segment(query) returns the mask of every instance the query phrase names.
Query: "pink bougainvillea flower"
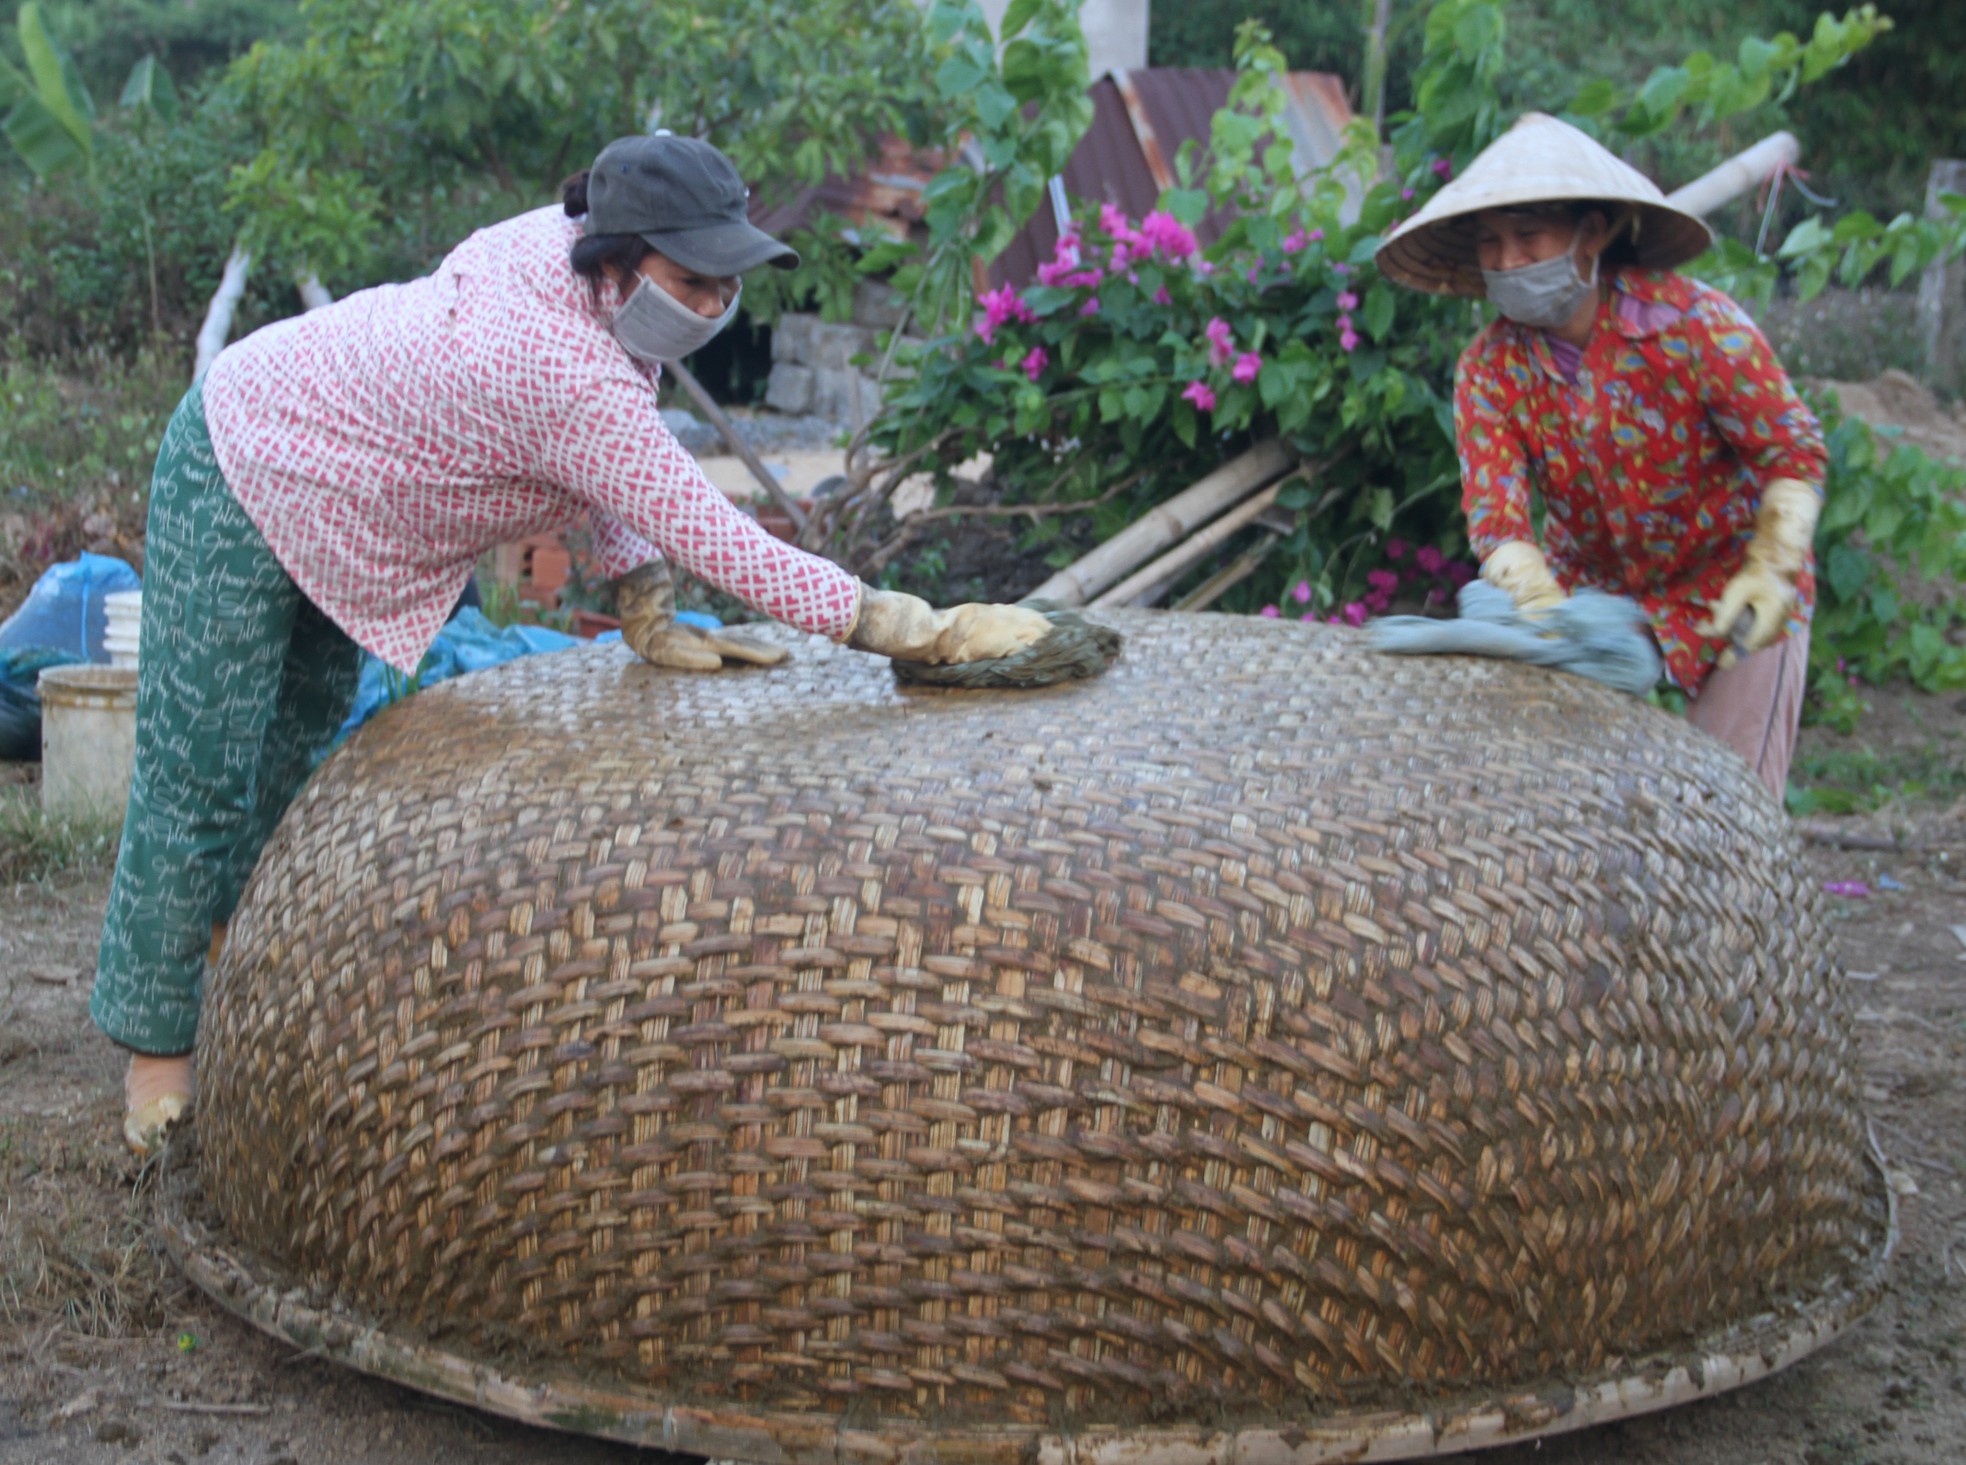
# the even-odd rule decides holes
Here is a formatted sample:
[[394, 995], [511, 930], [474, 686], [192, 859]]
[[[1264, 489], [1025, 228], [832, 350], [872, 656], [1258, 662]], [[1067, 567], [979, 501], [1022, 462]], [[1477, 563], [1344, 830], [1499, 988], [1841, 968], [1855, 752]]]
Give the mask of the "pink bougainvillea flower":
[[1475, 566], [1465, 561], [1449, 561], [1444, 568], [1444, 573], [1451, 584], [1457, 589], [1465, 585], [1475, 577], [1477, 572]]
[[1411, 201], [1415, 196], [1415, 190], [1410, 187], [1402, 189], [1400, 195], [1401, 201]]
[[1343, 607], [1341, 614], [1345, 623], [1354, 627], [1362, 626], [1368, 618], [1368, 609], [1362, 602], [1352, 602]]
[[1160, 253], [1172, 260], [1185, 259], [1197, 253], [1198, 245], [1194, 233], [1169, 212], [1157, 210], [1148, 214], [1142, 221], [1139, 231], [1139, 239], [1151, 251]]
[[1164, 285], [1157, 289], [1153, 298], [1155, 304], [1164, 307], [1171, 304], [1171, 295]]
[[1341, 348], [1348, 353], [1353, 352], [1361, 342], [1361, 338], [1354, 329], [1349, 316], [1341, 316], [1339, 338]]
[[1434, 160], [1431, 166], [1436, 176], [1444, 182], [1452, 179], [1454, 175], [1454, 167], [1451, 159], [1443, 157]]
[[1402, 559], [1407, 553], [1409, 546], [1402, 538], [1395, 537], [1388, 540], [1386, 546], [1387, 557], [1394, 560]]
[[1039, 263], [1037, 277], [1039, 284], [1048, 287], [1057, 286], [1063, 277], [1076, 269], [1076, 261], [1056, 260]]
[[1261, 608], [1260, 615], [1266, 618], [1279, 618], [1281, 614], [1280, 608], [1274, 604], [1270, 604]]
[[1036, 317], [1017, 291], [1008, 283], [994, 291], [986, 292], [977, 298], [985, 313], [984, 319], [976, 325], [976, 334], [987, 344], [993, 343], [995, 331], [1012, 319], [1025, 323], [1034, 322]]
[[1260, 278], [1261, 272], [1260, 265], [1251, 265], [1246, 272], [1246, 279], [1248, 283], [1253, 285], [1257, 283]]
[[1400, 578], [1396, 572], [1383, 569], [1375, 569], [1367, 573], [1367, 582], [1376, 591], [1382, 591], [1389, 594], [1399, 586]]
[[1256, 380], [1261, 370], [1263, 362], [1259, 354], [1252, 352], [1245, 352], [1236, 359], [1231, 374], [1236, 382], [1247, 384]]
[[1282, 251], [1287, 255], [1292, 255], [1307, 249], [1313, 238], [1300, 227], [1288, 234], [1282, 242]]
[[1337, 297], [1337, 304], [1342, 311], [1348, 312], [1358, 307], [1358, 298], [1355, 292], [1348, 290], [1339, 293]]
[[1302, 613], [1299, 617], [1300, 622], [1311, 623], [1317, 622], [1320, 618], [1315, 611]]
[[1090, 317], [1098, 314], [1101, 307], [1100, 299], [1095, 295], [1087, 299], [1080, 307], [1078, 313], [1082, 317]]
[[1050, 359], [1043, 347], [1034, 347], [1022, 360], [1020, 364], [1028, 379], [1034, 382], [1038, 379]]
[[1440, 574], [1445, 570], [1446, 559], [1440, 550], [1433, 546], [1428, 545], [1419, 548], [1414, 558], [1419, 569], [1429, 574]]
[[1308, 580], [1300, 580], [1290, 591], [1291, 597], [1300, 604], [1308, 604], [1312, 597], [1312, 586]]
[[1101, 205], [1099, 226], [1102, 232], [1114, 239], [1127, 240], [1134, 238], [1134, 230], [1130, 220], [1123, 210], [1109, 202]]
[[1333, 263], [1332, 268], [1335, 273], [1341, 276], [1347, 276], [1351, 274], [1352, 270], [1352, 265], [1341, 261]]
[[1181, 393], [1182, 399], [1189, 401], [1200, 411], [1212, 411], [1217, 403], [1214, 391], [1202, 380], [1194, 380]]
[[1227, 364], [1235, 354], [1232, 329], [1220, 316], [1212, 317], [1204, 329], [1204, 334], [1209, 343], [1209, 358], [1211, 366], [1221, 366]]

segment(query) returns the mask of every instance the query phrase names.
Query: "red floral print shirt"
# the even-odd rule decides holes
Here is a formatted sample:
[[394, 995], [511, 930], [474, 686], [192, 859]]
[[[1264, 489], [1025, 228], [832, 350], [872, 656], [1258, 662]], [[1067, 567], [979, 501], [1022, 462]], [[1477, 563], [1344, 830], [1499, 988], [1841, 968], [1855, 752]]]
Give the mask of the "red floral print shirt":
[[[1678, 274], [1628, 269], [1616, 274], [1572, 380], [1563, 378], [1544, 331], [1499, 319], [1483, 330], [1459, 358], [1455, 393], [1455, 425], [1470, 543], [1481, 559], [1507, 540], [1533, 540], [1531, 494], [1540, 494], [1545, 510], [1542, 541], [1553, 572], [1566, 589], [1586, 585], [1632, 598], [1648, 615], [1673, 683], [1695, 696], [1727, 642], [1695, 631], [1742, 565], [1763, 486], [1781, 477], [1822, 485], [1827, 459], [1820, 429], [1751, 319], [1726, 295]], [[1813, 559], [1798, 578], [1798, 603], [1786, 630], [1799, 631], [1813, 613]], [[1622, 296], [1643, 307], [1619, 309]]]

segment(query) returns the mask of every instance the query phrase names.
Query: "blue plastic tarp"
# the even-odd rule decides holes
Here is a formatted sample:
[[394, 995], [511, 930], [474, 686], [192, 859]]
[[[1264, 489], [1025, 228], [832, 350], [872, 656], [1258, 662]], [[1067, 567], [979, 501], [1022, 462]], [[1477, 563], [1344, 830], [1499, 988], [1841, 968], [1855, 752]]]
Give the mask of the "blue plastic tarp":
[[[570, 635], [534, 625], [495, 626], [476, 607], [460, 610], [438, 634], [413, 681], [370, 654], [364, 657], [355, 705], [335, 741], [340, 742], [385, 707], [417, 690], [463, 675], [531, 655], [553, 652], [588, 643]], [[722, 624], [715, 616], [687, 611], [677, 613], [676, 621], [713, 630]], [[601, 642], [620, 640], [620, 632], [609, 632], [595, 639]]]
[[131, 565], [112, 557], [84, 553], [76, 560], [52, 566], [41, 575], [23, 605], [0, 626], [0, 650], [43, 649], [62, 652], [74, 660], [108, 662], [103, 646], [106, 627], [105, 597], [112, 592], [141, 589], [141, 579]]

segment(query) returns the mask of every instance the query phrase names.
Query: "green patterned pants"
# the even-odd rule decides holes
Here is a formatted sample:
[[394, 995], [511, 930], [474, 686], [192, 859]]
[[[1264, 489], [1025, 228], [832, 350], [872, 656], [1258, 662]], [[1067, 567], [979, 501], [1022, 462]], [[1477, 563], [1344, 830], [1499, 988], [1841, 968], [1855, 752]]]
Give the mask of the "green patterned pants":
[[358, 647], [299, 591], [226, 486], [216, 461], [195, 385], [168, 424], [153, 479], [145, 555], [134, 776], [102, 938], [90, 1013], [102, 1031], [127, 1048], [154, 1055], [182, 1054], [193, 1048], [203, 971], [213, 924], [227, 920], [274, 826], [352, 707], [361, 659]]

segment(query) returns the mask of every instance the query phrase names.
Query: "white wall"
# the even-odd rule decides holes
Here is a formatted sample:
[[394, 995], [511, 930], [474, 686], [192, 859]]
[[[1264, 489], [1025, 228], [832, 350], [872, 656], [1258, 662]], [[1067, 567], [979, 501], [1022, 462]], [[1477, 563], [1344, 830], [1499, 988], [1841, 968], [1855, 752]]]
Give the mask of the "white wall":
[[[1084, 0], [1080, 19], [1088, 42], [1090, 75], [1095, 80], [1113, 69], [1141, 69], [1147, 65], [1149, 0]], [[978, 0], [994, 32], [998, 31], [1009, 0]]]

